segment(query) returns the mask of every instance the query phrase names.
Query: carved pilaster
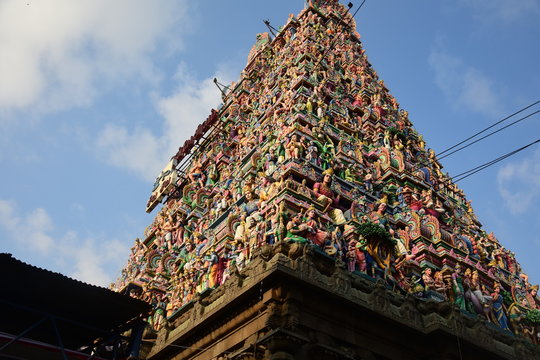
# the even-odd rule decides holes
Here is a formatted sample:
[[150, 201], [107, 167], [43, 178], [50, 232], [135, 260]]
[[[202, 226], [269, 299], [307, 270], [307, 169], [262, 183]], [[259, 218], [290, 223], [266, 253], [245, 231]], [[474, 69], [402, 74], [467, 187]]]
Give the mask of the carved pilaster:
[[376, 310], [381, 311], [383, 312], [387, 310], [389, 305], [389, 301], [384, 284], [380, 282], [378, 282], [372, 292], [370, 296], [370, 303], [374, 306]]

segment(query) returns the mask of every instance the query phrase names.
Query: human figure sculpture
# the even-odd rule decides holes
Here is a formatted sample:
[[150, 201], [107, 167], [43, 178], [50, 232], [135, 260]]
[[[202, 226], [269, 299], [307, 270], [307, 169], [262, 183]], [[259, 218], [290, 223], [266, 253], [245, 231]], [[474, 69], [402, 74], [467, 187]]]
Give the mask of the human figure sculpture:
[[287, 224], [286, 228], [287, 230], [285, 241], [290, 242], [302, 243], [306, 243], [307, 239], [303, 236], [307, 230], [307, 225], [301, 223], [302, 215], [299, 213], [295, 214]]
[[373, 175], [371, 171], [367, 170], [365, 175], [364, 178], [364, 186], [366, 190], [370, 192], [373, 191]]
[[162, 224], [162, 230], [164, 233], [164, 237], [165, 244], [168, 250], [171, 251], [173, 247], [176, 243], [176, 240], [173, 235], [180, 226], [180, 225], [175, 219], [172, 215], [169, 214], [166, 221]]
[[339, 225], [344, 224], [346, 220], [341, 210], [336, 207], [339, 205], [340, 194], [335, 195], [331, 187], [333, 170], [330, 169], [323, 172], [323, 178], [322, 182], [317, 182], [314, 184], [313, 191], [317, 197], [317, 201], [323, 205], [323, 212], [328, 213], [334, 222]]
[[347, 248], [346, 257], [345, 255], [346, 259], [347, 268], [349, 272], [353, 272], [357, 270], [357, 254], [356, 256], [357, 251], [356, 246], [357, 242], [355, 241], [350, 241]]
[[154, 319], [153, 324], [154, 330], [159, 330], [165, 324], [166, 320], [165, 316], [166, 314], [166, 310], [167, 304], [166, 302], [167, 298], [166, 294], [162, 294], [160, 295], [155, 295], [154, 301], [155, 307]]
[[307, 225], [307, 232], [306, 236], [309, 241], [319, 246], [323, 246], [329, 235], [328, 232], [322, 230], [320, 222], [318, 221], [316, 211], [314, 207], [309, 207], [306, 213], [307, 217], [305, 224]]
[[219, 257], [216, 251], [215, 245], [213, 246], [205, 257], [205, 267], [207, 268], [208, 284], [208, 288], [213, 288], [220, 284], [219, 281]]
[[243, 243], [245, 243], [247, 239], [246, 230], [246, 216], [247, 215], [244, 214], [240, 215], [240, 220], [235, 230], [234, 237], [236, 244]]
[[445, 299], [447, 299], [447, 293], [446, 295], [447, 287], [443, 277], [443, 273], [441, 271], [437, 271], [434, 275], [434, 290], [438, 293]]
[[205, 180], [202, 165], [199, 161], [195, 161], [193, 165], [191, 171], [188, 176], [191, 181], [203, 188]]
[[306, 159], [313, 164], [318, 166], [320, 165], [320, 161], [318, 152], [318, 148], [315, 143], [314, 141], [310, 141], [309, 145], [307, 148]]
[[259, 209], [260, 203], [259, 198], [258, 200], [253, 192], [254, 191], [249, 190], [245, 192], [246, 202], [242, 204], [241, 208], [247, 217], [257, 217], [259, 213]]
[[494, 284], [493, 292], [491, 293], [492, 303], [492, 308], [491, 306], [493, 316], [495, 320], [502, 329], [506, 330], [510, 330], [508, 324], [508, 320], [504, 308], [504, 299], [501, 293], [501, 286], [498, 282]]
[[534, 286], [530, 286], [527, 290], [525, 296], [527, 300], [529, 308], [534, 309], [540, 309], [540, 306], [537, 301], [537, 296], [539, 287], [540, 286], [536, 285]]
[[425, 291], [434, 290], [435, 288], [435, 281], [433, 277], [432, 276], [432, 269], [428, 267], [426, 267], [423, 271], [422, 278], [424, 285]]
[[490, 295], [484, 293], [483, 287], [480, 282], [478, 270], [474, 270], [471, 275], [470, 287], [472, 294], [471, 298], [474, 309], [478, 314], [486, 316], [488, 319], [489, 305], [492, 299]]
[[462, 310], [466, 310], [465, 291], [463, 280], [463, 276], [461, 266], [458, 262], [455, 267], [454, 273], [452, 275], [452, 282], [454, 297], [454, 303]]

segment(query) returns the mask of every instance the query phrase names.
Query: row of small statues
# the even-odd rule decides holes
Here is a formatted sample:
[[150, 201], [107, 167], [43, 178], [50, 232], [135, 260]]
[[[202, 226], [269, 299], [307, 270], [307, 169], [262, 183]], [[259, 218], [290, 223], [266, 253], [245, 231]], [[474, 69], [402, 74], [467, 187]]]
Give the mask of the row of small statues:
[[[379, 254], [371, 253], [364, 241], [346, 241], [342, 234], [347, 231], [346, 219], [341, 223], [342, 215], [335, 221], [336, 226], [331, 230], [321, 224], [320, 214], [314, 207], [310, 207], [304, 214], [300, 213], [293, 216], [287, 216], [276, 205], [274, 210], [266, 213], [271, 219], [267, 222], [260, 214], [256, 205], [250, 213], [249, 205], [241, 208], [240, 221], [234, 235], [235, 243], [230, 247], [225, 247], [220, 255], [211, 247], [205, 256], [201, 252], [209, 242], [199, 233], [194, 234], [195, 242], [187, 242], [181, 246], [175, 260], [184, 256], [182, 267], [174, 265], [169, 274], [174, 279], [168, 280], [161, 274], [165, 271], [164, 267], [154, 269], [157, 278], [162, 278], [164, 286], [176, 285], [176, 300], [169, 304], [169, 310], [173, 311], [191, 300], [195, 294], [219, 285], [227, 279], [231, 265], [236, 270], [241, 269], [249, 262], [255, 249], [264, 244], [272, 244], [278, 241], [309, 243], [319, 247], [329, 254], [344, 261], [350, 271], [361, 271], [373, 276], [384, 273], [384, 264], [380, 265], [374, 260]], [[466, 310], [472, 310], [479, 297], [487, 309], [487, 296], [480, 297], [460, 296], [459, 287], [445, 285], [442, 281], [442, 272], [437, 272], [432, 279], [430, 268], [420, 278], [402, 276], [399, 280], [399, 284], [404, 291], [418, 292], [419, 284], [421, 291], [432, 290], [439, 292], [446, 298], [452, 298]], [[392, 260], [396, 264], [407, 261], [414, 261], [415, 248], [409, 249], [397, 235], [397, 231], [389, 229], [396, 243]], [[385, 207], [382, 203], [377, 210], [363, 216], [362, 221], [377, 220], [384, 214]], [[469, 284], [478, 284], [478, 272], [471, 272], [469, 268], [463, 275], [469, 280], [461, 282], [462, 286]], [[148, 250], [140, 241], [134, 250], [134, 259], [143, 259]], [[331, 194], [319, 194], [320, 204], [329, 203]], [[461, 273], [457, 270], [453, 277], [454, 283], [459, 282]], [[326, 182], [324, 181], [313, 186], [319, 189]], [[505, 315], [499, 324], [504, 328]], [[179, 278], [175, 278], [177, 274], [182, 274]], [[451, 288], [453, 295], [448, 295]], [[494, 308], [499, 306], [494, 302]], [[326, 176], [327, 181], [332, 177]], [[171, 233], [171, 238], [176, 240]], [[165, 235], [162, 240], [167, 239]]]

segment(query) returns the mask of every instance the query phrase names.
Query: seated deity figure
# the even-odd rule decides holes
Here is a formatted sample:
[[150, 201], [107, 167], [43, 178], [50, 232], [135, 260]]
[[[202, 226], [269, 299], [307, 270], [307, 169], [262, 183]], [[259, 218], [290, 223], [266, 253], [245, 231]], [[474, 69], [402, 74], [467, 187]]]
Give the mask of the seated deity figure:
[[276, 153], [275, 147], [271, 147], [268, 151], [268, 152], [265, 156], [265, 174], [268, 176], [272, 174], [276, 169], [277, 168], [276, 164], [278, 159]]
[[245, 214], [241, 214], [239, 219], [239, 223], [236, 228], [234, 236], [235, 244], [244, 243], [246, 240], [246, 216]]
[[347, 181], [354, 183], [359, 183], [360, 178], [359, 174], [359, 170], [358, 170], [356, 165], [352, 165], [354, 166], [347, 166], [344, 171], [344, 179]]
[[316, 209], [311, 205], [306, 212], [307, 218], [305, 222], [307, 226], [307, 231], [306, 238], [311, 242], [322, 247], [330, 235], [328, 232], [323, 230], [321, 225], [317, 218]]
[[293, 216], [286, 226], [287, 231], [285, 239], [286, 242], [307, 243], [307, 238], [303, 236], [307, 230], [307, 225], [302, 224], [302, 214], [298, 213]]
[[289, 142], [286, 146], [286, 152], [287, 158], [299, 159], [302, 155], [305, 147], [301, 140], [299, 140], [297, 135], [293, 134], [290, 141]]
[[306, 179], [303, 179], [301, 183], [297, 184], [297, 193], [304, 196], [309, 199], [313, 196], [311, 194], [311, 190], [306, 184]]
[[437, 271], [434, 275], [434, 290], [444, 297], [446, 300], [447, 298], [446, 292], [447, 290], [447, 286], [445, 282], [444, 281], [443, 273], [441, 271]]
[[422, 279], [424, 283], [424, 286], [426, 291], [430, 290], [434, 290], [435, 286], [435, 281], [433, 277], [432, 276], [432, 269], [428, 267], [426, 267], [423, 272]]
[[254, 193], [250, 190], [245, 191], [246, 200], [246, 204], [245, 202], [241, 207], [241, 208], [248, 218], [251, 217], [255, 218], [258, 217], [259, 213], [259, 209], [260, 203], [259, 199], [256, 198]]
[[333, 169], [328, 169], [323, 172], [323, 178], [322, 182], [315, 182], [313, 189], [318, 201], [324, 206], [324, 212], [328, 213], [328, 214], [336, 224], [340, 225], [345, 223], [346, 221], [342, 211], [336, 207], [339, 205], [340, 194], [335, 195], [331, 187], [333, 173]]
[[489, 305], [492, 301], [492, 297], [484, 291], [485, 289], [481, 283], [479, 277], [478, 270], [472, 271], [470, 281], [471, 299], [474, 309], [478, 314], [483, 315], [488, 319], [488, 314], [490, 310]]
[[[356, 95], [352, 104], [353, 107], [361, 107], [363, 104], [363, 100], [360, 92], [359, 91]], [[356, 83], [356, 79], [352, 79], [355, 81]]]

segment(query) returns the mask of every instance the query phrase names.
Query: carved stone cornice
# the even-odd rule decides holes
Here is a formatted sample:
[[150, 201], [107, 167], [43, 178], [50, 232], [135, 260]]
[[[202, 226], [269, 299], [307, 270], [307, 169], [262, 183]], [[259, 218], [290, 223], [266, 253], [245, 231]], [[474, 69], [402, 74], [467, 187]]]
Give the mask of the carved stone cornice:
[[[253, 347], [261, 346], [265, 349], [258, 358], [271, 359], [296, 359], [295, 354], [304, 354], [305, 359], [325, 353], [328, 359], [348, 354], [353, 358], [366, 351], [362, 342], [388, 344], [372, 350], [382, 352], [410, 346], [410, 354], [423, 350], [444, 339], [452, 339], [452, 343], [496, 359], [527, 359], [540, 358], [539, 348], [522, 338], [458, 309], [451, 303], [420, 299], [411, 294], [399, 294], [380, 279], [376, 281], [364, 275], [349, 272], [330, 258], [307, 245], [283, 243], [263, 251], [240, 272], [232, 276], [219, 288], [197, 298], [191, 306], [183, 308], [171, 325], [161, 330], [148, 358], [152, 359], [187, 358], [201, 352], [200, 349], [218, 348], [219, 341], [236, 337], [235, 343], [247, 345], [246, 329], [249, 329], [250, 343]], [[326, 329], [339, 329], [341, 325], [343, 333], [339, 334]], [[402, 340], [390, 341], [391, 336], [403, 336]], [[178, 351], [175, 345], [185, 346], [188, 350]], [[199, 350], [189, 351], [190, 345]], [[410, 345], [403, 339], [410, 339]]]

